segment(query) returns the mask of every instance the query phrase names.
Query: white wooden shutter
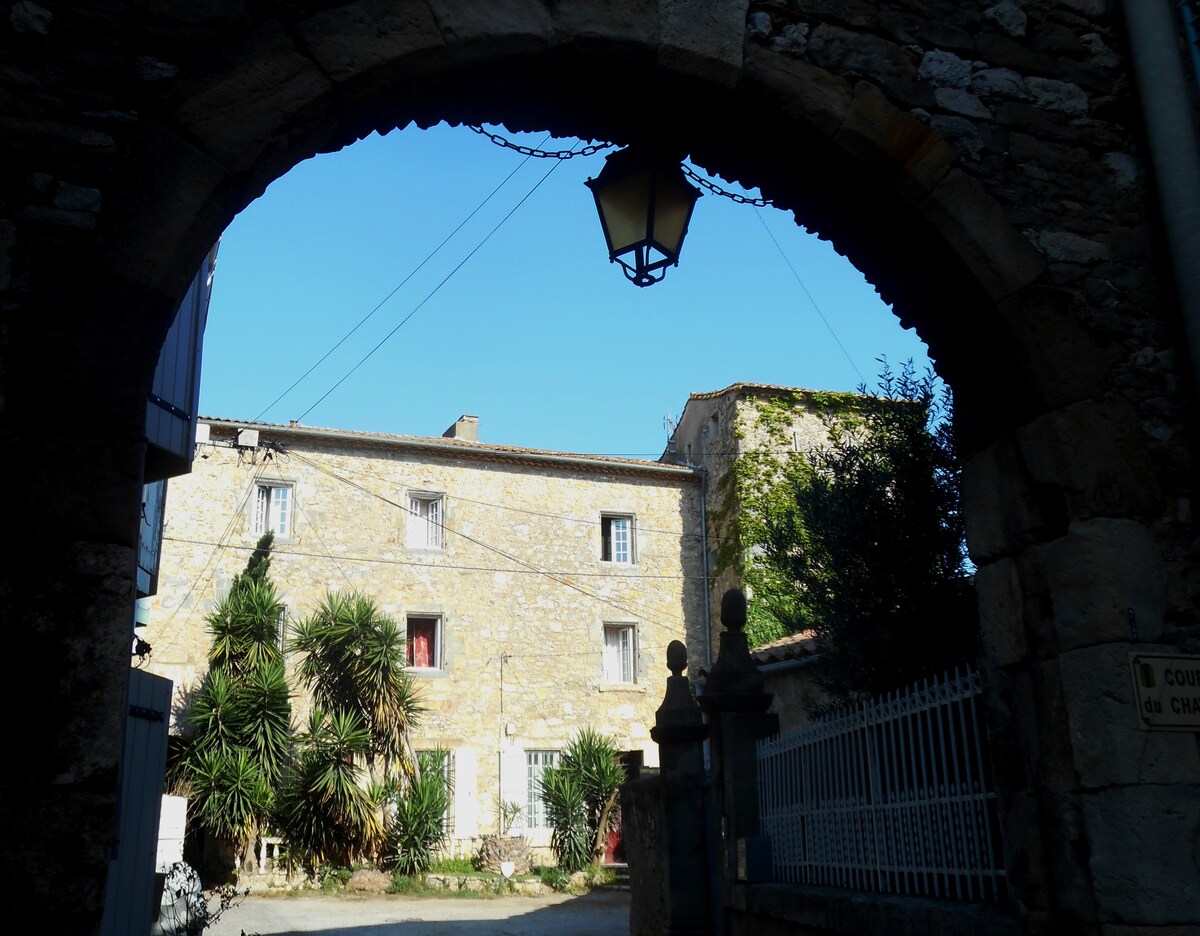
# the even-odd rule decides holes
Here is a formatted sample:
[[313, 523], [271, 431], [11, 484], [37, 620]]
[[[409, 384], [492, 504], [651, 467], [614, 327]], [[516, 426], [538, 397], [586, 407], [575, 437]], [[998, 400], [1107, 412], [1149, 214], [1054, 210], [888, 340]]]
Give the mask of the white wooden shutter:
[[254, 526], [254, 533], [264, 533], [269, 527], [269, 517], [270, 493], [269, 487], [259, 485], [256, 489], [256, 496]]
[[[526, 758], [524, 750], [517, 747], [506, 747], [501, 750], [500, 765], [501, 773], [500, 782], [501, 802], [517, 802], [522, 808], [522, 820], [515, 823], [512, 832], [517, 835], [526, 826], [528, 818], [525, 814], [528, 792]], [[497, 810], [496, 822], [498, 826], [499, 814]]]
[[428, 502], [428, 546], [441, 548], [441, 525], [442, 501], [439, 499], [435, 499]]
[[478, 775], [478, 754], [474, 748], [461, 748], [454, 751], [454, 767], [455, 771], [453, 795], [454, 801], [454, 836], [462, 838], [476, 837], [479, 833], [479, 822], [477, 793]]

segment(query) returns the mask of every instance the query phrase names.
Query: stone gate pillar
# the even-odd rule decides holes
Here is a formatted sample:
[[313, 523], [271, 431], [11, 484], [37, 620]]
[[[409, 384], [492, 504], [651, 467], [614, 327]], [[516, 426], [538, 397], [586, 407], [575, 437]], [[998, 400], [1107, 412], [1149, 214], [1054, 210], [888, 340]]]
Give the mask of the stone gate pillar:
[[692, 695], [688, 678], [682, 675], [688, 661], [686, 646], [676, 639], [667, 647], [667, 661], [671, 675], [650, 736], [660, 747], [660, 773], [628, 785], [622, 790], [622, 810], [627, 830], [626, 840], [633, 896], [630, 919], [630, 936], [706, 936], [712, 932], [709, 848], [705, 816], [703, 741], [708, 732], [703, 716]]
[[746, 598], [739, 589], [731, 589], [722, 596], [720, 617], [725, 630], [721, 635], [718, 658], [711, 671], [699, 703], [709, 720], [712, 785], [720, 877], [720, 901], [725, 905], [733, 882], [746, 879], [746, 845], [753, 846], [759, 835], [756, 748], [757, 741], [779, 733], [778, 716], [767, 712], [773, 697], [763, 689], [764, 679], [751, 659], [744, 629], [746, 622]]

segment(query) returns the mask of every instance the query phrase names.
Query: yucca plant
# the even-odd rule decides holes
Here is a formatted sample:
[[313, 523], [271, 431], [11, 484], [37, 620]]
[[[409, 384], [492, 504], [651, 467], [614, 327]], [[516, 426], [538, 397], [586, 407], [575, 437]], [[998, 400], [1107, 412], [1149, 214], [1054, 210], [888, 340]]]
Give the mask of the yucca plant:
[[271, 786], [277, 786], [290, 757], [292, 744], [290, 691], [283, 661], [277, 658], [263, 663], [246, 673], [235, 701], [234, 709], [235, 721], [241, 732], [240, 743], [243, 748], [251, 752]]
[[360, 765], [370, 746], [370, 735], [356, 712], [348, 711], [326, 712], [316, 707], [310, 715], [308, 730], [299, 738], [297, 761], [279, 797], [275, 817], [293, 852], [315, 867], [326, 862], [348, 867], [357, 855], [378, 852], [384, 840], [383, 804], [379, 788], [373, 788]]
[[356, 592], [327, 593], [318, 609], [299, 623], [289, 646], [303, 655], [298, 670], [299, 677], [312, 694], [316, 704], [328, 711], [353, 711], [358, 713], [372, 740], [367, 755], [372, 778], [376, 783], [395, 782], [401, 786], [417, 777], [417, 763], [408, 739], [422, 712], [415, 683], [405, 669], [405, 634], [395, 620], [383, 613], [372, 599]]
[[546, 767], [541, 774], [540, 782], [541, 794], [546, 806], [546, 818], [552, 829], [551, 846], [555, 853], [558, 867], [569, 873], [584, 869], [591, 861], [593, 835], [587, 824], [587, 804], [579, 778], [561, 767]]
[[279, 630], [282, 608], [273, 585], [266, 579], [272, 538], [268, 533], [260, 541], [245, 571], [236, 577], [228, 593], [207, 620], [213, 639], [209, 654], [210, 670], [184, 712], [185, 735], [173, 760], [171, 779], [174, 786], [188, 793], [193, 801], [192, 813], [208, 832], [231, 843], [248, 863], [253, 861], [253, 843], [258, 830], [268, 822], [274, 791], [288, 764], [292, 742], [290, 692], [279, 647]]
[[440, 750], [418, 754], [419, 776], [397, 797], [388, 838], [387, 861], [397, 872], [409, 876], [421, 874], [431, 866], [445, 842], [447, 835], [444, 819], [452, 791], [446, 775], [446, 753]]
[[606, 839], [612, 823], [620, 786], [625, 780], [625, 773], [618, 761], [619, 752], [611, 739], [589, 727], [584, 727], [566, 749], [558, 766], [544, 769], [540, 782], [548, 819], [552, 827], [552, 844], [560, 866], [570, 871], [577, 871], [599, 860], [603, 854]]
[[259, 766], [244, 749], [229, 753], [207, 752], [198, 756], [193, 777], [193, 791], [198, 807], [200, 821], [217, 836], [236, 843], [252, 841], [258, 827], [260, 818], [265, 815], [271, 799], [271, 790]]

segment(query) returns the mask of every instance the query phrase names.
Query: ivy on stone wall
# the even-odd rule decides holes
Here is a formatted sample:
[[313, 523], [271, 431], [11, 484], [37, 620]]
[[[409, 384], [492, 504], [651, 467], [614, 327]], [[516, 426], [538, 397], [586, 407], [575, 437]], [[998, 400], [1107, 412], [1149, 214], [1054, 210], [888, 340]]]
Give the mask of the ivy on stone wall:
[[815, 411], [827, 422], [840, 420], [848, 424], [854, 420], [859, 398], [857, 394], [808, 391], [801, 393], [786, 391], [750, 398], [753, 415], [739, 416], [732, 433], [740, 442], [753, 438], [757, 441], [738, 454], [718, 487], [719, 506], [712, 514], [715, 527], [720, 533], [714, 572], [740, 571], [739, 577], [748, 599], [746, 632], [752, 646], [770, 642], [804, 627], [805, 608], [798, 598], [796, 587], [776, 566], [763, 561], [763, 545], [766, 540], [766, 517], [778, 516], [792, 508], [791, 491], [808, 477], [812, 469], [807, 451], [796, 447], [793, 434], [800, 418]]
[[[740, 450], [718, 482], [712, 518], [717, 538], [715, 576], [725, 573], [741, 583], [748, 597], [747, 636], [754, 647], [800, 631], [812, 631], [831, 670], [823, 676], [828, 690], [843, 699], [938, 670], [973, 655], [978, 624], [958, 508], [959, 472], [950, 421], [950, 396], [932, 374], [917, 376], [910, 361], [895, 374], [884, 359], [877, 393], [780, 392], [750, 398], [731, 428]], [[800, 439], [815, 415], [825, 428], [822, 438]]]
[[[960, 472], [954, 442], [948, 389], [940, 388], [931, 372], [918, 378], [910, 362], [894, 374], [885, 362], [878, 394], [864, 394], [854, 412], [827, 415], [828, 443], [808, 453], [808, 470], [784, 477], [761, 503], [761, 525], [755, 530], [756, 572], [768, 585], [768, 596], [785, 631], [812, 629], [820, 655], [816, 678], [836, 703], [885, 692], [973, 660], [978, 630], [978, 614], [959, 505]], [[778, 589], [790, 595], [791, 605], [779, 603]]]

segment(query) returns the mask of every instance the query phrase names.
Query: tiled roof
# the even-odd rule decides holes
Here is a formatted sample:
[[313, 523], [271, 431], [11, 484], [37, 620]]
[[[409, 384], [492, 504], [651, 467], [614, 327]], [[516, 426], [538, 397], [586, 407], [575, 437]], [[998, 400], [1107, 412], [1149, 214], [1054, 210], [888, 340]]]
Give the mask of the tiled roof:
[[860, 394], [844, 391], [827, 391], [805, 388], [750, 382], [737, 382], [721, 390], [695, 393], [690, 394], [689, 399], [713, 399], [732, 393], [745, 393], [749, 392], [766, 393], [792, 393], [801, 395], [819, 393], [826, 396], [831, 395], [841, 395], [849, 398], [860, 396]]
[[755, 663], [760, 665], [804, 658], [816, 654], [816, 640], [811, 631], [803, 631], [751, 649], [750, 654]]
[[449, 437], [424, 437], [307, 426], [295, 423], [283, 424], [200, 416], [200, 421], [224, 430], [253, 429], [272, 435], [292, 435], [299, 438], [326, 439], [384, 447], [434, 449], [447, 456], [470, 456], [500, 460], [564, 460], [610, 467], [614, 470], [668, 472], [685, 476], [695, 474], [694, 469], [683, 466], [665, 464], [659, 461], [608, 455], [596, 455], [500, 445]]

